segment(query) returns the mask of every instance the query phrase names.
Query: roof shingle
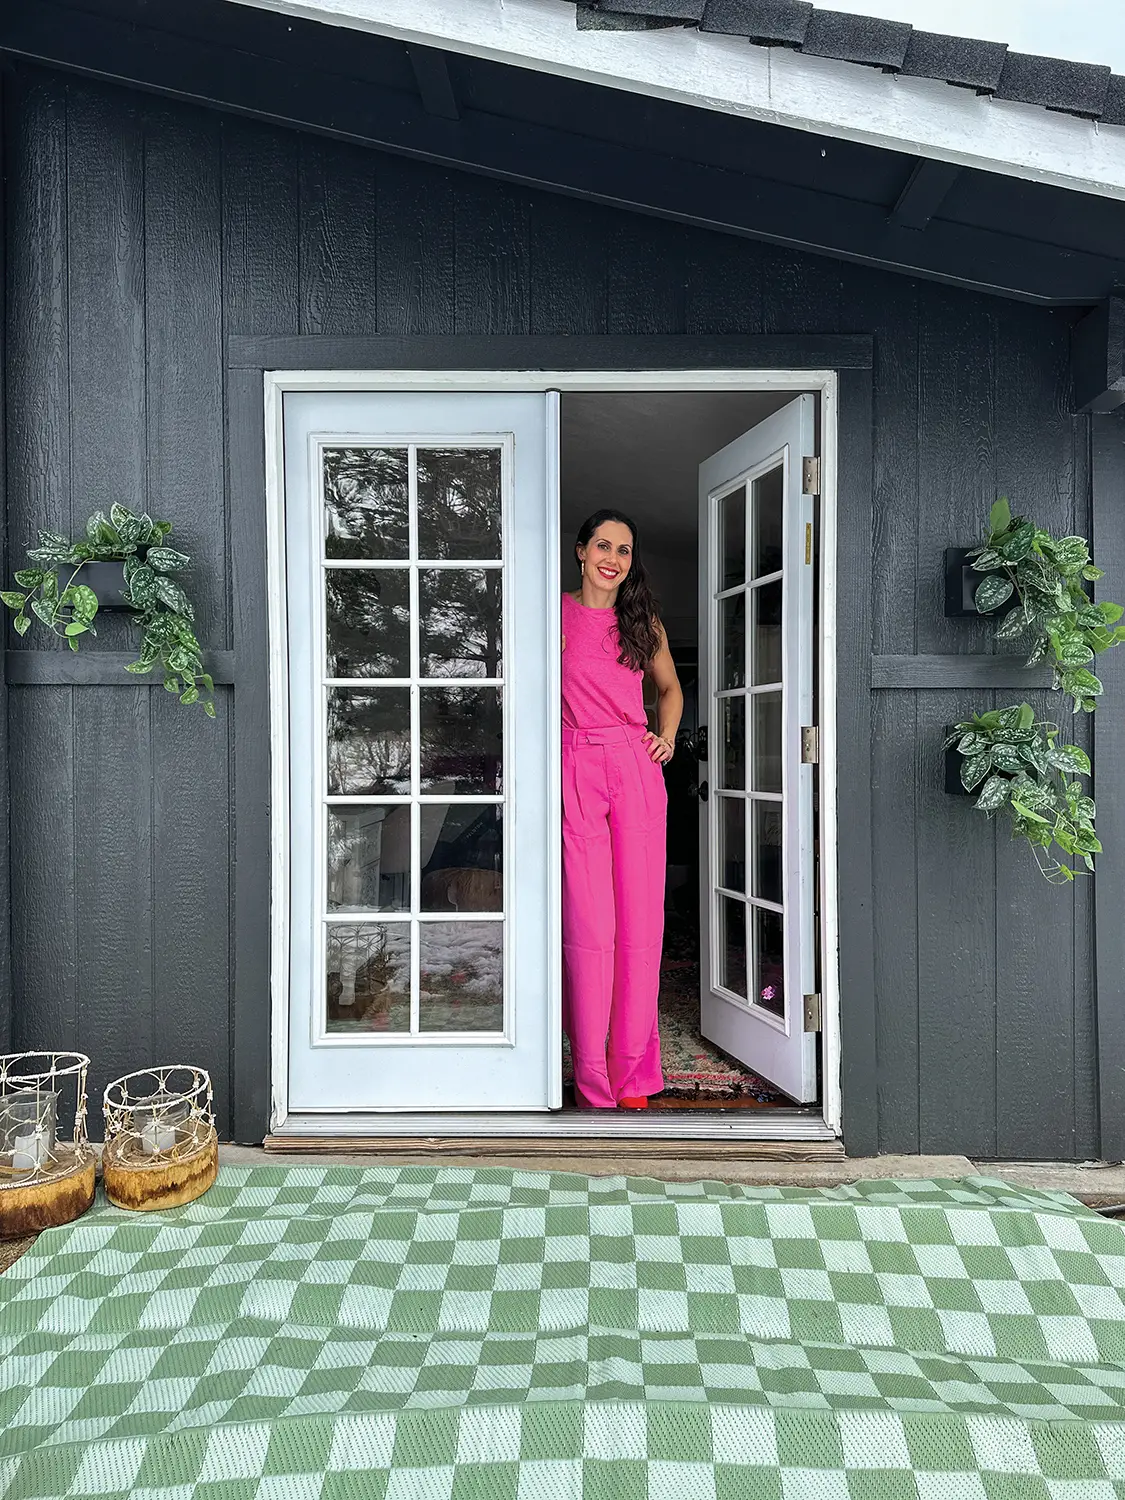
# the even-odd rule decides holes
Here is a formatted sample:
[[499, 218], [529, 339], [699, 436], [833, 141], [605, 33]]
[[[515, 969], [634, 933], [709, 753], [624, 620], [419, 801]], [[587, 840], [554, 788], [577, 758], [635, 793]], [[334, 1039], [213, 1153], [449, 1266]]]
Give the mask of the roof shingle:
[[1095, 119], [1100, 118], [1111, 74], [1109, 67], [1084, 64], [1027, 54], [1008, 52], [996, 97], [1027, 103], [1038, 104], [1050, 109], [1081, 115]]
[[642, 15], [660, 19], [698, 23], [702, 19], [706, 0], [612, 0], [612, 3], [602, 4], [597, 0], [593, 0], [593, 8], [602, 11]]
[[756, 45], [789, 47], [814, 55], [946, 82], [996, 96], [1115, 125], [1125, 125], [1125, 79], [1105, 66], [1012, 52], [1004, 44], [915, 30], [908, 24], [824, 9], [808, 0], [574, 0], [580, 28], [636, 30], [668, 26], [693, 26], [703, 31], [743, 37]]
[[801, 51], [811, 55], [871, 65], [894, 71], [902, 69], [912, 29], [908, 24], [848, 14], [814, 7]]
[[744, 36], [758, 44], [769, 45], [802, 46], [813, 8], [809, 0], [708, 0], [701, 25], [701, 30]]
[[1004, 44], [919, 31], [913, 31], [902, 69], [905, 75], [935, 79], [993, 94], [1000, 82], [1007, 50]]

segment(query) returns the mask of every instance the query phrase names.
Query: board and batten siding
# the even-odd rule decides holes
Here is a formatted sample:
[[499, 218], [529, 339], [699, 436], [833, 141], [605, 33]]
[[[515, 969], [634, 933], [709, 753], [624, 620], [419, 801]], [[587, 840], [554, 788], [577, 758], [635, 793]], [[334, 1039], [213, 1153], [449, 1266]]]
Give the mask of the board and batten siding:
[[[50, 73], [19, 69], [6, 81], [7, 537], [14, 558], [43, 526], [68, 532], [117, 499], [168, 519], [195, 563], [190, 581], [205, 648], [231, 652], [234, 610], [223, 433], [225, 341], [235, 334], [872, 334], [874, 338], [874, 527], [870, 542], [876, 1055], [870, 1065], [881, 1150], [1072, 1158], [1098, 1155], [1092, 883], [1054, 890], [1035, 877], [1026, 856], [942, 791], [941, 728], [970, 710], [1025, 695], [1012, 690], [919, 686], [903, 659], [993, 652], [985, 625], [943, 618], [942, 549], [973, 540], [992, 498], [1004, 491], [1052, 529], [1090, 533], [1090, 424], [1067, 414], [1067, 340], [1072, 317], [593, 206]], [[147, 684], [34, 684], [10, 669], [13, 1046], [78, 1046], [94, 1057], [93, 1099], [111, 1075], [158, 1061], [196, 1061], [213, 1073], [221, 1129], [231, 1131], [233, 891], [233, 663], [214, 724]], [[124, 624], [107, 619], [99, 648], [125, 651]], [[41, 636], [8, 647], [44, 650]]]

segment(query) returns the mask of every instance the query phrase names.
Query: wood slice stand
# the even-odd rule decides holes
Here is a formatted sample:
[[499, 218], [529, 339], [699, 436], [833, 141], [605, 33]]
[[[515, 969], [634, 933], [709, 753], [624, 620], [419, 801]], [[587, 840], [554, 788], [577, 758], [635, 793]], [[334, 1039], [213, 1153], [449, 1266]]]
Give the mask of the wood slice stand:
[[180, 1149], [151, 1159], [121, 1152], [116, 1142], [109, 1143], [103, 1155], [103, 1180], [107, 1198], [117, 1207], [137, 1211], [160, 1211], [184, 1205], [202, 1196], [215, 1182], [218, 1171], [218, 1140], [213, 1128], [200, 1141], [181, 1153]]
[[0, 1239], [20, 1238], [69, 1223], [81, 1215], [91, 1206], [95, 1194], [96, 1158], [90, 1148], [65, 1146], [56, 1149], [54, 1167], [48, 1177], [39, 1176], [23, 1184], [19, 1179], [30, 1174], [0, 1171]]

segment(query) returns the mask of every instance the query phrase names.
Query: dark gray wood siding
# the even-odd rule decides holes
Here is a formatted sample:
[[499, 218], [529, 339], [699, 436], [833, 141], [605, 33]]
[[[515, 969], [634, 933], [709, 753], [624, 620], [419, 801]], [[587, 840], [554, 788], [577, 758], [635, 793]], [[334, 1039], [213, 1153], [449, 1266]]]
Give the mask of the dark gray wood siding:
[[[917, 666], [919, 686], [902, 687], [902, 659], [991, 652], [983, 625], [944, 619], [941, 559], [945, 546], [972, 541], [991, 499], [1005, 491], [1051, 527], [1090, 534], [1090, 422], [1067, 415], [1067, 346], [1071, 317], [514, 188], [77, 80], [25, 71], [7, 82], [7, 531], [15, 552], [43, 525], [68, 530], [117, 497], [168, 518], [197, 563], [192, 581], [205, 646], [230, 652], [234, 611], [223, 429], [225, 339], [240, 334], [874, 334], [874, 525], [870, 539], [873, 673], [871, 690], [875, 996], [876, 1048], [865, 1077], [877, 1096], [880, 1149], [1080, 1159], [1098, 1154], [1092, 888], [1048, 889], [1019, 852], [942, 790], [941, 726], [973, 708], [1018, 696], [972, 686], [971, 672]], [[50, 685], [9, 675], [14, 1045], [77, 1045], [94, 1055], [98, 1091], [109, 1075], [156, 1060], [195, 1060], [212, 1069], [223, 1123], [231, 1121], [232, 690], [222, 688], [216, 725], [145, 685]], [[99, 645], [124, 649], [114, 627]]]

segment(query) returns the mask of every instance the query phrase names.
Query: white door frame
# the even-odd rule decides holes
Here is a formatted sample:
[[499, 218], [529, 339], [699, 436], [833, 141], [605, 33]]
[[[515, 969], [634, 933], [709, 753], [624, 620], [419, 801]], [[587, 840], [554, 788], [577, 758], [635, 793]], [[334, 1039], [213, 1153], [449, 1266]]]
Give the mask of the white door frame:
[[[836, 672], [837, 443], [838, 381], [832, 370], [488, 371], [268, 371], [264, 372], [265, 450], [271, 759], [271, 1131], [278, 1135], [327, 1136], [605, 1135], [656, 1138], [826, 1139], [841, 1134], [841, 1091], [837, 849]], [[820, 931], [822, 975], [822, 1118], [805, 1111], [769, 1110], [691, 1118], [563, 1117], [558, 1114], [347, 1114], [314, 1116], [290, 1114], [288, 1099], [289, 1004], [289, 722], [285, 576], [283, 397], [289, 391], [402, 391], [557, 392], [666, 391], [812, 392], [820, 396], [821, 462], [819, 671], [820, 781]], [[558, 530], [548, 544], [546, 604], [552, 611], [551, 691], [559, 693], [560, 655]], [[549, 748], [550, 795], [557, 799], [561, 778], [561, 738]], [[561, 955], [561, 914], [556, 874], [551, 907], [552, 938]], [[558, 506], [558, 465], [549, 465], [548, 505]], [[558, 870], [560, 831], [551, 828], [552, 868]], [[552, 1014], [556, 1011], [558, 982], [550, 978]], [[557, 433], [547, 433], [557, 455]]]

